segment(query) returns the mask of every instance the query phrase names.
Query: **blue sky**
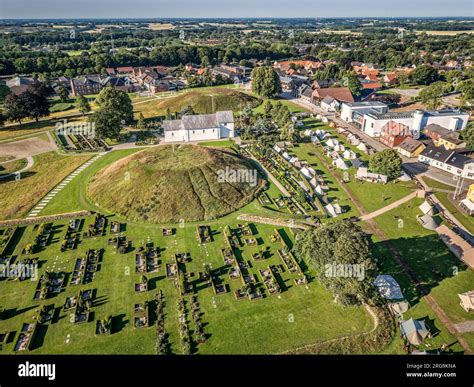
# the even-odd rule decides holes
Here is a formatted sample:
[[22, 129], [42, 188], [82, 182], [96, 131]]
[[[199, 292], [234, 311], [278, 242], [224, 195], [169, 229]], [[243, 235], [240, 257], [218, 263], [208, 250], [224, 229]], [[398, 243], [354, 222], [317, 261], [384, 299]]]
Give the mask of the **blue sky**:
[[385, 17], [424, 16], [461, 16], [474, 17], [474, 0], [296, 0], [153, 0], [0, 0], [0, 19], [17, 18], [137, 18], [145, 17], [150, 18], [183, 17], [209, 18], [224, 17], [229, 18], [250, 17], [362, 17], [381, 16]]

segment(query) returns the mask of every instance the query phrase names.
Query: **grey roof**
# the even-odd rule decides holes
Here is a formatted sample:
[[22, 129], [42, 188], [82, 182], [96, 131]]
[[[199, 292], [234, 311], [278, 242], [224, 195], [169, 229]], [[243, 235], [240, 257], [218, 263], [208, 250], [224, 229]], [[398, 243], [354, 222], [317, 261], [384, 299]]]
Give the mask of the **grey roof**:
[[326, 104], [330, 104], [335, 100], [334, 98], [330, 96], [327, 96], [323, 98], [321, 102], [324, 102]]
[[414, 152], [419, 147], [424, 144], [423, 143], [410, 137], [408, 137], [400, 143], [397, 147], [402, 149], [406, 151], [411, 153]]
[[413, 111], [401, 112], [387, 112], [383, 113], [373, 110], [372, 110], [367, 114], [373, 118], [382, 120], [383, 119], [398, 119], [409, 118], [413, 118], [415, 112]]
[[381, 102], [377, 101], [364, 101], [362, 102], [344, 102], [344, 104], [349, 106], [352, 107], [387, 107], [387, 105]]
[[448, 150], [443, 146], [437, 147], [433, 145], [430, 145], [422, 151], [420, 155], [437, 161], [446, 162], [449, 158], [454, 152], [452, 150]]
[[448, 150], [443, 146], [438, 147], [431, 145], [424, 149], [420, 154], [425, 157], [438, 161], [442, 162], [463, 170], [464, 164], [474, 162], [474, 160], [468, 157], [458, 153], [452, 150]]
[[441, 135], [449, 134], [450, 130], [437, 124], [430, 124], [425, 127], [424, 131], [427, 131], [437, 133]]
[[428, 213], [418, 217], [418, 222], [425, 228], [429, 230], [435, 230], [438, 226], [436, 220]]
[[231, 111], [219, 111], [214, 114], [192, 115], [187, 115], [183, 116], [180, 120], [165, 120], [163, 123], [163, 127], [165, 131], [189, 130], [202, 129], [213, 128], [217, 128], [222, 123], [234, 123], [233, 112]]

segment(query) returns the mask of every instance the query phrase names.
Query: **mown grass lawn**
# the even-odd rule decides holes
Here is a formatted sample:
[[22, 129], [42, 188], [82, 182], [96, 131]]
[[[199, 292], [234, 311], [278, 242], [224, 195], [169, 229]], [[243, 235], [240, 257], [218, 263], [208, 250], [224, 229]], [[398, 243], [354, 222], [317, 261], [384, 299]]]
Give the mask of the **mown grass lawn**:
[[474, 217], [466, 214], [460, 211], [456, 206], [452, 204], [451, 199], [447, 196], [450, 195], [446, 192], [435, 192], [435, 195], [438, 199], [444, 206], [456, 219], [464, 225], [471, 234], [474, 234]]
[[[287, 271], [281, 274], [281, 282], [286, 289], [279, 296], [269, 296], [258, 301], [236, 300], [232, 293], [241, 284], [239, 280], [230, 280], [226, 273], [219, 276], [229, 287], [231, 292], [216, 297], [211, 289], [197, 282], [197, 273], [203, 270], [203, 263], [210, 263], [214, 269], [222, 268], [223, 262], [220, 251], [224, 246], [221, 224], [211, 224], [214, 241], [200, 246], [195, 235], [195, 226], [186, 224], [183, 229], [178, 227], [175, 236], [163, 237], [159, 225], [127, 225], [126, 234], [135, 248], [149, 240], [161, 248], [162, 266], [157, 273], [146, 274], [149, 281], [149, 292], [137, 294], [133, 291], [134, 283], [138, 282], [140, 275], [135, 273], [135, 252], [121, 255], [106, 243], [108, 236], [82, 240], [77, 250], [59, 253], [60, 241], [65, 232], [66, 225], [59, 223], [55, 226], [54, 242], [37, 255], [41, 262], [40, 273], [50, 270], [72, 271], [76, 257], [83, 256], [88, 248], [105, 248], [105, 255], [91, 284], [75, 286], [68, 285], [64, 291], [56, 296], [41, 302], [32, 300], [36, 283], [28, 280], [23, 282], [5, 281], [1, 283], [0, 303], [7, 311], [8, 318], [0, 321], [0, 331], [18, 331], [24, 322], [30, 322], [41, 304], [52, 305], [59, 310], [56, 319], [35, 340], [37, 347], [32, 353], [83, 353], [134, 354], [155, 353], [155, 327], [139, 329], [133, 327], [133, 305], [138, 302], [152, 301], [155, 293], [161, 288], [165, 297], [165, 329], [168, 334], [172, 352], [177, 354], [181, 353], [176, 312], [177, 290], [172, 280], [165, 278], [164, 264], [171, 262], [172, 253], [187, 252], [191, 253], [192, 262], [186, 264], [186, 272], [195, 273], [191, 280], [196, 282], [197, 295], [208, 340], [197, 348], [198, 354], [247, 353], [278, 353], [306, 344], [370, 330], [373, 322], [362, 307], [343, 308], [333, 303], [332, 298], [315, 280], [306, 285], [296, 286], [292, 281], [292, 275]], [[259, 246], [242, 248], [241, 253], [244, 261], [251, 261], [250, 272], [260, 277], [259, 269], [281, 264], [280, 259], [276, 253], [279, 243], [269, 241], [275, 227], [256, 224], [257, 238], [261, 241]], [[60, 310], [67, 296], [77, 295], [80, 289], [96, 289], [96, 298], [91, 321], [84, 324], [71, 324], [69, 314]], [[98, 336], [94, 334], [96, 320], [104, 318], [112, 314], [116, 332], [109, 336]], [[33, 228], [28, 226], [13, 254], [19, 254], [23, 248], [34, 236]], [[263, 246], [269, 246], [271, 254], [265, 261], [257, 262], [250, 258], [252, 254]], [[4, 346], [2, 353], [11, 353], [15, 341]], [[226, 223], [234, 227], [238, 224], [235, 213], [232, 220]], [[289, 238], [293, 238], [290, 231], [282, 230]], [[84, 228], [93, 220], [87, 218]]]
[[454, 191], [455, 189], [455, 187], [442, 183], [436, 180], [430, 178], [426, 176], [422, 176], [423, 181], [431, 188], [434, 189], [438, 189]]
[[[403, 257], [416, 273], [424, 285], [453, 323], [458, 323], [463, 321], [472, 320], [472, 315], [464, 311], [459, 304], [458, 294], [471, 290], [474, 283], [474, 272], [470, 270], [457, 258], [452, 254], [440, 239], [436, 232], [424, 229], [416, 220], [416, 215], [422, 214], [418, 207], [423, 201], [422, 199], [413, 199], [397, 208], [373, 219], [377, 224], [389, 237], [393, 245], [399, 250]], [[376, 243], [376, 253], [381, 267], [386, 274], [392, 274], [400, 284], [408, 301], [412, 306], [423, 302], [410, 282], [382, 244]], [[441, 330], [441, 326], [439, 322], [437, 327]]]
[[13, 178], [8, 178], [0, 181], [0, 201], [2, 204], [0, 207], [0, 219], [9, 219], [22, 217], [56, 185], [63, 179], [78, 167], [89, 159], [91, 155], [71, 156], [62, 156], [53, 151], [35, 156], [33, 167], [22, 173], [20, 181]]

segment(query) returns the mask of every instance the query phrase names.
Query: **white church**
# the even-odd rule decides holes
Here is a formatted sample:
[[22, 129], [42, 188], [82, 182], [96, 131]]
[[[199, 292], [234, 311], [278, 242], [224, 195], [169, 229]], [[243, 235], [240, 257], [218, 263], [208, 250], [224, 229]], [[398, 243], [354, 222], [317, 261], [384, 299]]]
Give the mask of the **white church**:
[[163, 123], [165, 142], [189, 142], [196, 141], [217, 140], [225, 138], [230, 138], [234, 137], [234, 119], [232, 111], [219, 111], [214, 114], [192, 115], [186, 115], [178, 120], [165, 120]]

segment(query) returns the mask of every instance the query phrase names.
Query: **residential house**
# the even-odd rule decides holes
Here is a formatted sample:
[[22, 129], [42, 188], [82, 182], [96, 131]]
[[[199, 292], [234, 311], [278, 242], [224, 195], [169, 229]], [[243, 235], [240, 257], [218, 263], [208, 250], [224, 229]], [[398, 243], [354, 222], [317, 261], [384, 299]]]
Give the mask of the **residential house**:
[[402, 155], [409, 158], [417, 158], [419, 155], [426, 147], [421, 141], [417, 140], [414, 139], [410, 137], [406, 137], [401, 143], [396, 146], [395, 145], [395, 150], [401, 154]]
[[474, 215], [474, 183], [469, 186], [468, 192], [466, 196], [467, 197], [460, 201], [460, 207], [470, 215]]
[[438, 142], [442, 136], [449, 134], [452, 131], [446, 128], [436, 124], [429, 124], [424, 128], [423, 132], [426, 137], [431, 138], [436, 146], [438, 145]]
[[425, 148], [419, 155], [419, 161], [452, 174], [458, 176], [474, 180], [474, 160], [458, 153], [453, 150], [449, 150], [442, 146], [438, 147], [432, 145]]
[[453, 150], [456, 149], [462, 149], [466, 147], [466, 142], [460, 139], [459, 138], [459, 132], [452, 132], [451, 130], [451, 132], [444, 135], [437, 141], [436, 146], [443, 146], [447, 149]]
[[306, 85], [307, 84], [302, 84], [297, 90], [298, 97], [308, 102], [311, 102], [312, 100], [312, 93], [313, 91], [310, 86]]
[[33, 84], [36, 80], [30, 77], [17, 76], [13, 78], [6, 81], [6, 86], [10, 87], [10, 91], [14, 94], [18, 95], [26, 91], [29, 85]]
[[390, 72], [386, 74], [385, 74], [383, 78], [384, 83], [388, 86], [393, 86], [397, 84], [398, 82], [397, 72]]
[[351, 92], [349, 88], [345, 87], [329, 87], [331, 88], [315, 89], [313, 92], [313, 103], [317, 104], [316, 103], [321, 101], [327, 96], [331, 97], [341, 102], [355, 102]]
[[407, 138], [412, 136], [411, 129], [407, 126], [401, 123], [390, 120], [381, 128], [381, 132], [380, 134], [379, 141], [388, 147], [393, 148], [397, 146]]
[[98, 75], [87, 75], [82, 77], [76, 78], [71, 78], [70, 80], [71, 96], [87, 95], [96, 94], [100, 92], [104, 86], [103, 86], [101, 77]]
[[224, 138], [230, 138], [234, 137], [234, 119], [232, 111], [219, 111], [213, 114], [195, 115], [186, 115], [178, 120], [164, 120], [163, 125], [165, 138], [165, 142], [188, 142], [193, 141], [216, 140]]
[[334, 98], [328, 95], [329, 96], [324, 97], [320, 104], [321, 108], [326, 111], [329, 112], [335, 112], [339, 109], [340, 105], [339, 101], [338, 101]]
[[334, 79], [325, 79], [323, 80], [314, 80], [312, 83], [312, 88], [315, 89], [320, 89], [332, 87], [336, 82]]

